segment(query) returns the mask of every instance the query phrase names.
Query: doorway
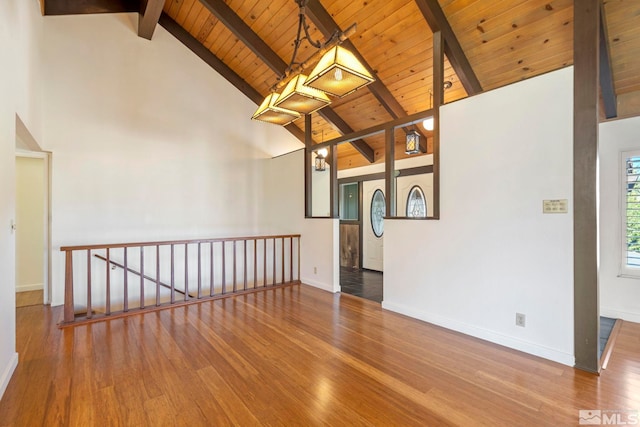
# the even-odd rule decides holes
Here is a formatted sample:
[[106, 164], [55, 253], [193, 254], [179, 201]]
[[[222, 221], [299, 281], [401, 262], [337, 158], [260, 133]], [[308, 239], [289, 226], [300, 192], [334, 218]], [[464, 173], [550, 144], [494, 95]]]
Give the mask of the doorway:
[[340, 183], [339, 207], [340, 211], [340, 280], [341, 292], [357, 296], [380, 303], [382, 299], [383, 279], [382, 240], [382, 232], [384, 212], [384, 180], [368, 181], [364, 180], [352, 181], [347, 180]]
[[51, 297], [50, 286], [50, 252], [49, 225], [49, 153], [16, 150], [16, 214], [14, 226], [16, 235], [16, 307], [35, 305], [50, 304]]

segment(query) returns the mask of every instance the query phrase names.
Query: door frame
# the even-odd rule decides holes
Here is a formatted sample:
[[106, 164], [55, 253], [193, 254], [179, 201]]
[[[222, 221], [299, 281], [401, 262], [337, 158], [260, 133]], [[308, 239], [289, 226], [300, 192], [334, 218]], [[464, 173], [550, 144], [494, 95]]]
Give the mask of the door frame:
[[[51, 278], [52, 264], [51, 259], [52, 255], [51, 232], [51, 194], [52, 190], [51, 183], [51, 153], [44, 151], [28, 151], [15, 149], [15, 157], [43, 159], [44, 175], [45, 179], [44, 192], [44, 211], [42, 220], [44, 224], [44, 236], [43, 273], [43, 304], [47, 305], [51, 305]], [[17, 224], [18, 228], [21, 225]]]

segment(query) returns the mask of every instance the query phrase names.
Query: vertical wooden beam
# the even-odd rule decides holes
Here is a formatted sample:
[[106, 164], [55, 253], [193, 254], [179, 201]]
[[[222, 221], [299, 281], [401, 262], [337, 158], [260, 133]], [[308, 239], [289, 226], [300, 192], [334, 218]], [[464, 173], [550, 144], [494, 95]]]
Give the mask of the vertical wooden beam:
[[138, 24], [138, 36], [146, 39], [151, 40], [156, 26], [157, 25], [164, 6], [164, 0], [143, 0], [141, 3], [141, 7]]
[[583, 0], [574, 2], [574, 107], [573, 176], [574, 262], [574, 341], [575, 367], [591, 372], [599, 372], [600, 368], [598, 355], [599, 339], [599, 314], [597, 257], [598, 253], [597, 238], [597, 204], [596, 197], [597, 183], [596, 166], [598, 146], [598, 83], [600, 0]]
[[396, 191], [395, 168], [395, 152], [394, 129], [395, 128], [391, 127], [385, 130], [385, 193], [386, 211], [385, 215], [388, 217], [392, 217], [396, 216]]
[[433, 33], [433, 118], [434, 122], [433, 141], [433, 218], [440, 219], [440, 107], [444, 102], [444, 43], [441, 31], [438, 31]]
[[331, 159], [330, 172], [330, 216], [333, 218], [339, 218], [339, 194], [337, 174], [338, 168], [338, 151], [337, 144], [333, 144], [330, 148], [329, 153]]
[[310, 114], [305, 114], [305, 139], [304, 162], [304, 173], [305, 195], [305, 217], [309, 218], [313, 216], [312, 207], [312, 171], [311, 167], [312, 153], [312, 147], [313, 143], [311, 135], [312, 133], [312, 122]]

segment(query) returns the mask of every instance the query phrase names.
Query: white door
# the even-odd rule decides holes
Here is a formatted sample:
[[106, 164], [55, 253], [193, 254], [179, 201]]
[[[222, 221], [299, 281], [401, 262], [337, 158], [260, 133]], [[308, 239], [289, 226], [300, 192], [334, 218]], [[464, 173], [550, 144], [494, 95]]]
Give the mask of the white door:
[[384, 207], [384, 180], [363, 181], [363, 249], [362, 253], [363, 259], [363, 268], [378, 271], [383, 271], [383, 222], [382, 218], [385, 214]]

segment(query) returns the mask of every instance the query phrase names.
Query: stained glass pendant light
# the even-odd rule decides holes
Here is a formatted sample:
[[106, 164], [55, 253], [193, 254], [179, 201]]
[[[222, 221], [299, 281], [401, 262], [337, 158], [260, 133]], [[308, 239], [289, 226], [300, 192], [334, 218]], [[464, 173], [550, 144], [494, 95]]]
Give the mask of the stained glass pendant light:
[[275, 105], [275, 103], [279, 95], [275, 92], [268, 95], [256, 111], [252, 117], [252, 119], [280, 125], [286, 125], [301, 117], [298, 112], [279, 107]]
[[337, 45], [324, 54], [305, 82], [305, 85], [338, 97], [343, 97], [373, 82], [374, 78], [352, 52], [339, 45]]
[[[271, 88], [271, 92], [253, 115], [253, 119], [281, 125], [286, 125], [306, 114], [309, 114], [329, 104], [331, 101], [327, 94], [340, 97], [344, 96], [374, 81], [373, 77], [353, 53], [339, 45], [356, 31], [354, 23], [344, 31], [337, 30], [325, 42], [314, 41], [309, 33], [310, 26], [306, 23], [305, 10], [308, 0], [295, 0], [299, 8], [298, 16], [299, 20], [292, 58], [284, 72]], [[295, 59], [303, 39], [318, 50], [307, 59], [301, 62]], [[309, 77], [302, 73], [319, 59], [321, 58]], [[282, 94], [277, 93], [284, 86]]]
[[303, 85], [308, 77], [303, 74], [298, 74], [287, 84], [281, 94], [275, 102], [275, 106], [286, 109], [295, 111], [301, 114], [309, 114], [329, 104], [331, 99], [322, 91]]

